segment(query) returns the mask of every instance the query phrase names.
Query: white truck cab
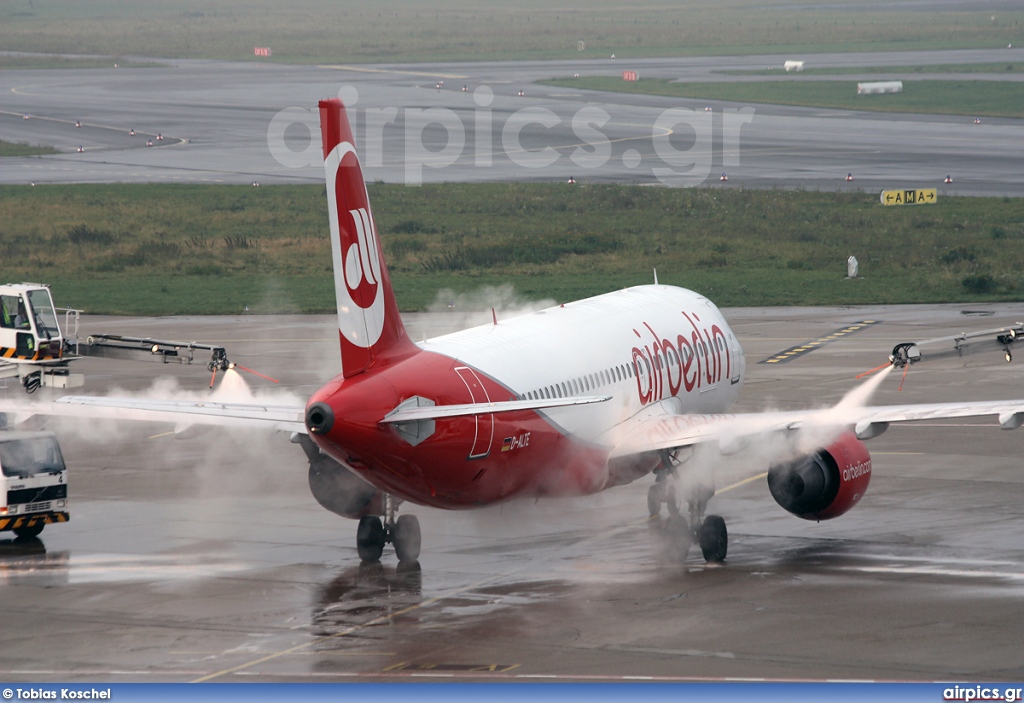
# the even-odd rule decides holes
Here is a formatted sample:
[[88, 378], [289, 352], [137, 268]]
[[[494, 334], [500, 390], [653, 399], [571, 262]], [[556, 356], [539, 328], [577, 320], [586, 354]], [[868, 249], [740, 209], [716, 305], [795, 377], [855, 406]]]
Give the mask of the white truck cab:
[[[62, 333], [48, 285], [34, 283], [0, 284], [0, 380], [18, 377], [26, 391], [32, 393], [43, 385], [64, 388], [82, 386], [82, 375], [69, 373], [68, 362], [76, 357], [68, 352], [75, 340]], [[76, 314], [72, 335], [77, 334], [77, 311], [65, 311]]]
[[47, 524], [69, 521], [67, 489], [68, 485], [67, 470], [56, 437], [48, 432], [0, 431], [0, 532], [11, 531], [19, 538], [36, 537]]
[[49, 288], [42, 284], [23, 283], [0, 285], [0, 359], [37, 361], [61, 359], [64, 349], [63, 340]]

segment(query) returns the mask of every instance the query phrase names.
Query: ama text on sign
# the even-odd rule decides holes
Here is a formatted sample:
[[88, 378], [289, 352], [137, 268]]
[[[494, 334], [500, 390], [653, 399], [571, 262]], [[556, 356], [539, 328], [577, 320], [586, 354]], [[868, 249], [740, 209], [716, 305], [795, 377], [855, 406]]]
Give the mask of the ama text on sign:
[[931, 189], [920, 189], [886, 190], [881, 192], [880, 200], [882, 205], [913, 205], [934, 204], [937, 200], [937, 190], [933, 188]]

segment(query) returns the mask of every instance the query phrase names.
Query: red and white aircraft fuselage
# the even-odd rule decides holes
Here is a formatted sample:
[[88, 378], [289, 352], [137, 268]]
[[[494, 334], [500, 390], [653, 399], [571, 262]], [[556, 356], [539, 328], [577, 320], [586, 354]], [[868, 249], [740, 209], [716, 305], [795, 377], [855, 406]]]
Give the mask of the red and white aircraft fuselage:
[[[310, 402], [328, 404], [336, 418], [345, 418], [328, 433], [312, 435], [323, 450], [375, 485], [417, 503], [445, 508], [474, 507], [523, 496], [588, 494], [649, 474], [659, 461], [656, 453], [610, 460], [610, 452], [643, 412], [670, 406], [673, 413], [723, 413], [735, 401], [742, 384], [744, 365], [741, 347], [718, 309], [703, 296], [671, 286], [653, 285], [627, 289], [432, 339], [396, 364], [334, 380], [314, 395]], [[516, 401], [524, 402], [606, 396], [603, 402], [449, 418], [414, 445], [393, 423], [379, 423], [390, 412], [412, 397], [428, 399], [438, 406]]]

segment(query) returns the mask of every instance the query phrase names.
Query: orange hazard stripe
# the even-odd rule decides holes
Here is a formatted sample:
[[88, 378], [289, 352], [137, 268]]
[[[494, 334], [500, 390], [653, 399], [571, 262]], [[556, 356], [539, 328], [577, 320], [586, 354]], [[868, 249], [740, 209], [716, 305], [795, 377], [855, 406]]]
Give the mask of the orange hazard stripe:
[[12, 348], [6, 348], [0, 347], [0, 355], [4, 358], [15, 358], [24, 360], [35, 361], [52, 360], [60, 358], [59, 356], [40, 356], [40, 352], [38, 349], [31, 357], [22, 355], [16, 356], [16, 349]]
[[23, 516], [0, 518], [0, 531], [6, 531], [30, 526], [40, 521], [46, 524], [51, 524], [68, 522], [70, 518], [68, 513], [64, 512], [53, 512], [49, 513], [39, 513]]

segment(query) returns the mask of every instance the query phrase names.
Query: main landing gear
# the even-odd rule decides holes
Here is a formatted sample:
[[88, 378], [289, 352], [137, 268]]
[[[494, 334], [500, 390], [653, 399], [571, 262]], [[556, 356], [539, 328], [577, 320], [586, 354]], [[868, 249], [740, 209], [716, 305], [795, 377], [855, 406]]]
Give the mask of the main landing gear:
[[409, 564], [417, 562], [421, 549], [421, 533], [418, 519], [413, 515], [395, 516], [400, 500], [388, 495], [385, 498], [385, 517], [383, 521], [376, 515], [364, 516], [360, 519], [357, 530], [357, 549], [360, 559], [364, 562], [374, 562], [379, 560], [387, 543], [393, 544], [400, 563]]
[[[660, 513], [662, 502], [668, 505], [668, 516], [664, 523], [664, 536], [668, 551], [674, 560], [684, 562], [693, 543], [697, 543], [706, 561], [710, 563], [724, 562], [727, 553], [728, 535], [725, 520], [719, 515], [705, 515], [708, 501], [715, 494], [714, 486], [697, 480], [690, 480], [688, 485], [681, 491], [677, 474], [678, 461], [666, 452], [659, 467], [655, 471], [655, 484], [648, 490], [648, 506], [650, 515], [654, 517]], [[680, 513], [678, 499], [679, 492], [686, 498], [689, 520]]]

